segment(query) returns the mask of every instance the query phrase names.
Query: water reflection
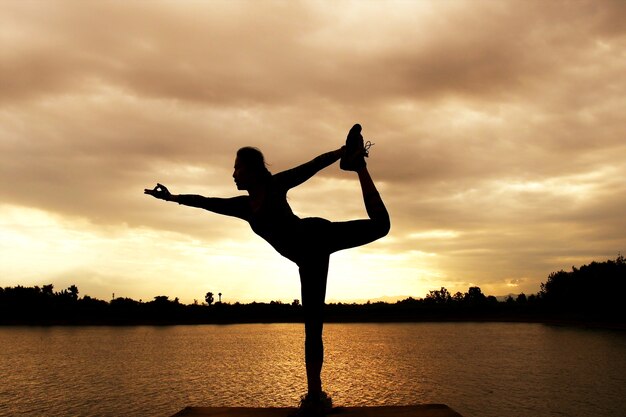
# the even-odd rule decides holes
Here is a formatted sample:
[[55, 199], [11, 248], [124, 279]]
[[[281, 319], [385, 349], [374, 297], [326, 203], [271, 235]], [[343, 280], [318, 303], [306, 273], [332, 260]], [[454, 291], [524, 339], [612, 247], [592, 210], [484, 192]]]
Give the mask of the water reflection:
[[[224, 326], [0, 328], [0, 416], [65, 415], [94, 416], [168, 416], [187, 406], [293, 406], [306, 390], [303, 363], [303, 328], [297, 324], [256, 324]], [[395, 405], [430, 402], [447, 404], [466, 416], [623, 416], [626, 409], [626, 333], [549, 327], [535, 324], [407, 323], [403, 324], [327, 324], [325, 328], [326, 359], [323, 380], [337, 405]]]

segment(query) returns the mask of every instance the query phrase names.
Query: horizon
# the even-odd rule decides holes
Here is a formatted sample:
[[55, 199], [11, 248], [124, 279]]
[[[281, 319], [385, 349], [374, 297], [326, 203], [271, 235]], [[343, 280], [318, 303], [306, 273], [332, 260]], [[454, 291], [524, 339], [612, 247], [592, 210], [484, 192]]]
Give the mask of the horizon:
[[[174, 193], [224, 197], [240, 195], [232, 179], [235, 151], [246, 144], [262, 149], [274, 174], [342, 146], [352, 124], [361, 123], [365, 140], [375, 142], [366, 163], [391, 215], [391, 234], [369, 245], [336, 253], [331, 258], [326, 300], [376, 299], [384, 294], [424, 294], [445, 286], [452, 294], [476, 285], [486, 294], [534, 294], [551, 272], [609, 259], [626, 252], [626, 124], [622, 121], [626, 100], [626, 26], [626, 2], [585, 0], [578, 2], [489, 1], [283, 2], [226, 1], [196, 2], [83, 3], [63, 0], [52, 3], [7, 0], [0, 18], [2, 49], [0, 123], [0, 287], [44, 285], [50, 280], [59, 290], [76, 284], [82, 293], [107, 301], [112, 294], [138, 300], [166, 293], [188, 304], [208, 292], [238, 295], [241, 300], [300, 300], [298, 268], [275, 251], [240, 220], [156, 200], [142, 192], [161, 182]], [[339, 221], [366, 217], [357, 177], [333, 164], [288, 194], [295, 214]]]
[[[412, 298], [418, 300], [426, 298], [431, 291], [438, 291], [445, 287], [429, 289], [427, 293], [422, 295], [380, 295], [376, 297], [364, 299], [325, 299], [326, 304], [336, 304], [340, 303], [349, 304], [361, 304], [382, 302], [385, 303], [394, 303]], [[147, 302], [152, 301], [158, 297], [165, 296], [171, 301], [180, 298], [175, 295], [171, 295], [163, 293], [149, 297], [145, 300], [119, 296], [113, 291], [109, 299], [105, 299], [93, 296], [89, 294], [83, 294], [78, 286], [78, 299], [86, 296], [104, 301], [111, 301], [120, 298], [126, 298], [141, 302]], [[222, 292], [221, 297], [226, 298], [220, 302], [227, 304], [242, 303], [242, 304], [280, 302], [284, 304], [289, 304], [295, 300], [302, 301], [298, 298], [288, 300], [280, 299], [263, 300], [251, 299], [244, 300], [238, 299], [228, 299]], [[493, 296], [499, 301], [503, 301], [508, 297], [523, 294], [527, 296], [540, 294], [540, 289], [539, 291], [528, 293], [519, 293], [511, 292], [507, 294], [494, 294], [484, 293], [485, 296]], [[199, 304], [206, 304], [204, 297], [208, 292], [212, 292], [214, 297], [218, 297], [220, 291], [207, 290], [200, 298], [195, 298], [188, 302], [180, 302], [183, 304], [193, 304], [196, 302]], [[70, 288], [58, 288], [54, 283], [50, 282], [46, 284], [33, 285], [32, 287], [36, 287], [41, 288], [46, 285], [52, 285], [56, 293]], [[14, 285], [19, 286], [20, 284]]]

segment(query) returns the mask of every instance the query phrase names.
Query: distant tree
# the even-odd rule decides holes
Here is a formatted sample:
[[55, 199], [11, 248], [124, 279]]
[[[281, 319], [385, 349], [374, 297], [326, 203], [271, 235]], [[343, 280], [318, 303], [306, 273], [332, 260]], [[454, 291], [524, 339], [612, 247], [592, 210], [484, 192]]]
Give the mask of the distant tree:
[[205, 300], [208, 305], [210, 306], [214, 301], [214, 297], [212, 292], [207, 292], [205, 296]]
[[457, 303], [459, 303], [463, 301], [464, 299], [464, 294], [459, 291], [458, 291], [452, 296], [452, 300]]
[[165, 304], [169, 303], [169, 297], [164, 295], [159, 295], [161, 296], [155, 296], [153, 302], [156, 304]]
[[555, 311], [565, 311], [577, 314], [581, 313], [595, 316], [602, 315], [608, 318], [625, 317], [626, 313], [625, 304], [622, 299], [626, 293], [626, 263], [621, 253], [615, 260], [608, 260], [604, 262], [592, 262], [588, 265], [584, 265], [579, 268], [573, 266], [571, 272], [560, 271], [551, 273], [546, 282], [541, 284], [541, 290], [538, 295], [541, 304]]
[[516, 303], [521, 305], [525, 305], [526, 304], [528, 300], [526, 295], [524, 293], [520, 293], [517, 297], [516, 299]]
[[42, 289], [42, 293], [44, 296], [48, 296], [51, 297], [54, 295], [53, 288], [54, 288], [53, 284], [49, 284], [47, 285], [43, 285]]
[[292, 306], [296, 307], [300, 305], [300, 303], [299, 299], [294, 299], [292, 303]]
[[416, 303], [420, 302], [412, 297], [408, 297], [408, 298], [396, 302], [396, 304], [405, 305], [418, 304]]
[[74, 301], [78, 300], [78, 295], [79, 291], [76, 285], [71, 285], [68, 289], [70, 296]]
[[119, 297], [112, 300], [108, 303], [112, 306], [135, 306], [139, 304], [138, 302], [130, 298], [125, 298]]
[[498, 301], [496, 297], [492, 295], [488, 295], [485, 300], [488, 305], [493, 306], [497, 305], [498, 303]]
[[486, 296], [481, 291], [480, 287], [470, 287], [464, 297], [467, 302], [472, 305], [477, 305], [484, 304], [486, 300]]
[[449, 292], [444, 286], [439, 290], [431, 290], [425, 299], [436, 304], [447, 304], [451, 302], [452, 298]]

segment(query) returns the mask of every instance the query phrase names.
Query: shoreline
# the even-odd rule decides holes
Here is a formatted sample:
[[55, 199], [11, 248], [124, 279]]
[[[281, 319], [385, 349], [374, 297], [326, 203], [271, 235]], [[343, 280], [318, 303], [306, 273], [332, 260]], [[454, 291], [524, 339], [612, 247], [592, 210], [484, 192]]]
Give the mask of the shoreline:
[[[392, 319], [388, 318], [372, 319], [334, 319], [330, 318], [324, 321], [325, 324], [391, 324], [414, 323], [484, 323], [539, 324], [552, 326], [607, 330], [626, 331], [626, 323], [619, 321], [586, 320], [554, 317], [544, 318], [496, 317], [457, 317], [435, 318]], [[304, 324], [301, 320], [286, 319], [282, 320], [199, 320], [195, 321], [175, 320], [130, 320], [34, 320], [30, 321], [22, 320], [16, 320], [0, 322], [0, 328], [5, 327], [127, 327], [150, 326], [159, 327], [174, 326], [225, 325], [250, 324]]]

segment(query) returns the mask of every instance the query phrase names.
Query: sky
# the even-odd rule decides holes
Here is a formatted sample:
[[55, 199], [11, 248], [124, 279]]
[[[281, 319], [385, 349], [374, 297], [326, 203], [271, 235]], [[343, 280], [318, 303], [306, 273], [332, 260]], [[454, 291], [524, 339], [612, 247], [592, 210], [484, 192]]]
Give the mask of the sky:
[[[206, 292], [221, 293], [225, 303], [300, 299], [298, 267], [277, 253], [240, 220], [151, 198], [142, 192], [160, 182], [174, 193], [224, 197], [240, 195], [231, 179], [236, 149], [248, 145], [261, 148], [274, 174], [342, 146], [352, 124], [361, 123], [365, 139], [374, 142], [367, 165], [391, 214], [391, 234], [369, 245], [332, 254], [327, 293], [328, 302], [420, 297], [443, 286], [453, 293], [478, 285], [487, 295], [536, 294], [551, 272], [617, 257], [626, 252], [626, 17], [626, 1], [447, 0], [437, 1], [108, 1], [104, 2], [3, 0], [0, 6], [0, 287], [53, 284], [57, 291], [77, 284], [80, 294], [107, 300], [114, 296], [146, 301], [163, 294], [185, 303], [202, 302]], [[300, 217], [317, 216], [339, 221], [366, 217], [357, 176], [334, 164], [288, 194], [291, 206]]]

